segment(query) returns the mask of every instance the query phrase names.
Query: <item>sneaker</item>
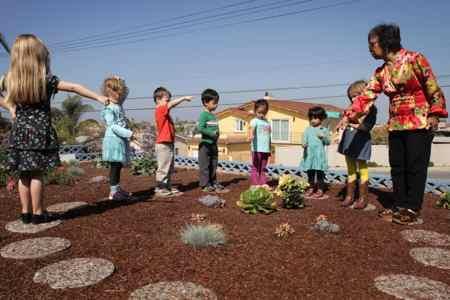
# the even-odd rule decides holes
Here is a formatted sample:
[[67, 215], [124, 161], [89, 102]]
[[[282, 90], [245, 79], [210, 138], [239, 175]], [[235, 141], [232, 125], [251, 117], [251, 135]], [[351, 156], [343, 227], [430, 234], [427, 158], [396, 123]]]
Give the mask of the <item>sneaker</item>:
[[394, 223], [402, 225], [411, 225], [417, 223], [420, 213], [413, 210], [412, 209], [400, 208], [398, 211], [393, 214], [392, 221]]
[[173, 194], [182, 194], [182, 192], [176, 188], [172, 187], [171, 189], [170, 187], [170, 192]]
[[31, 217], [31, 223], [34, 225], [51, 222], [55, 220], [56, 219], [55, 216], [51, 215], [46, 211], [45, 211], [40, 214], [33, 214]]
[[166, 197], [171, 196], [173, 195], [171, 191], [171, 190], [160, 188], [162, 189], [159, 189], [157, 193], [155, 193], [157, 196], [162, 197]]
[[220, 193], [226, 193], [230, 191], [222, 185], [218, 183], [215, 183], [217, 184], [213, 184], [215, 185], [213, 186], [215, 190], [215, 192]]
[[120, 188], [119, 187], [119, 192], [124, 195], [128, 197], [131, 197], [132, 195], [132, 193], [126, 191]]
[[120, 191], [118, 191], [112, 195], [111, 200], [116, 201], [124, 201], [129, 200], [129, 198], [128, 194], [126, 194]]
[[212, 186], [205, 186], [207, 187], [203, 187], [201, 190], [202, 192], [209, 193], [213, 193], [217, 190]]
[[22, 222], [22, 223], [27, 224], [31, 223], [32, 215], [31, 213], [22, 213], [20, 217], [20, 218]]

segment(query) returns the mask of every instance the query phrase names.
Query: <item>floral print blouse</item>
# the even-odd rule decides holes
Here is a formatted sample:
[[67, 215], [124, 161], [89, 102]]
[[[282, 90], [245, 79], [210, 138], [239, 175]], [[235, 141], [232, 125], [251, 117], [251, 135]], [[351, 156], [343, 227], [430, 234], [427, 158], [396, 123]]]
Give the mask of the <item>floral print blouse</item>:
[[427, 118], [432, 115], [443, 118], [447, 118], [446, 101], [442, 91], [438, 85], [436, 78], [427, 59], [420, 53], [401, 49], [397, 54], [393, 62], [387, 62], [377, 69], [372, 77], [369, 81], [365, 91], [360, 95], [354, 98], [352, 106], [346, 111], [345, 115], [353, 121], [359, 114], [366, 114], [378, 95], [383, 91], [389, 98], [390, 102], [388, 128], [390, 131], [423, 129], [427, 127]]

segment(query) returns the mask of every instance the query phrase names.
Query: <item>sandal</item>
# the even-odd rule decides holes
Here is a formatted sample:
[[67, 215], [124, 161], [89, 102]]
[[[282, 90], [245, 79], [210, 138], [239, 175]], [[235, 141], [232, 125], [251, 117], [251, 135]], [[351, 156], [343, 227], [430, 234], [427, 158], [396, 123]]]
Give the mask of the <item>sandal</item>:
[[392, 221], [394, 223], [402, 225], [412, 225], [416, 223], [417, 223], [419, 215], [420, 215], [419, 212], [415, 212], [414, 210], [410, 209], [403, 209], [405, 208], [401, 209], [397, 212], [393, 214]]
[[393, 218], [394, 211], [391, 209], [382, 209], [382, 210], [378, 212], [378, 217], [382, 219], [384, 221], [388, 222], [392, 222]]

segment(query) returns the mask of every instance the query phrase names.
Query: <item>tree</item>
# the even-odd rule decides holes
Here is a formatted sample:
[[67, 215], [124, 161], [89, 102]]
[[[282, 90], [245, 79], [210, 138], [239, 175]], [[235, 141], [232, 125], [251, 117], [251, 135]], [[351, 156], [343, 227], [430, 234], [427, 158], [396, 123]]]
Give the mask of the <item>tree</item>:
[[77, 126], [82, 114], [88, 111], [93, 110], [92, 106], [88, 104], [83, 104], [80, 96], [76, 95], [68, 95], [62, 103], [61, 109], [52, 108], [52, 119], [60, 141], [67, 143], [74, 143], [78, 132], [78, 128]]

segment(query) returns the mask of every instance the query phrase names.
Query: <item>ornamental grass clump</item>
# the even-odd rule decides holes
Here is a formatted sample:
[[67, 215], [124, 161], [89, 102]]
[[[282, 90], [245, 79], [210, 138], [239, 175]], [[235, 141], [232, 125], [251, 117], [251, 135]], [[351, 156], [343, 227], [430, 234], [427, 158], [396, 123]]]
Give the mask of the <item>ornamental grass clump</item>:
[[435, 205], [437, 208], [441, 208], [450, 209], [450, 192], [448, 191], [441, 195], [440, 199], [438, 199]]
[[305, 181], [300, 179], [296, 179], [293, 175], [282, 175], [279, 180], [278, 186], [276, 190], [277, 195], [282, 198], [282, 203], [284, 208], [291, 209], [296, 209], [305, 207], [304, 198], [304, 193], [309, 186], [309, 184]]
[[240, 201], [237, 202], [237, 206], [240, 207], [243, 212], [251, 214], [263, 213], [264, 214], [269, 214], [277, 210], [277, 205], [275, 201], [272, 193], [261, 187], [251, 188], [245, 191], [240, 194]]
[[226, 237], [222, 226], [217, 224], [199, 224], [195, 225], [189, 224], [182, 229], [181, 234], [181, 239], [184, 244], [190, 245], [195, 248], [199, 248], [211, 246], [215, 247], [226, 244]]

